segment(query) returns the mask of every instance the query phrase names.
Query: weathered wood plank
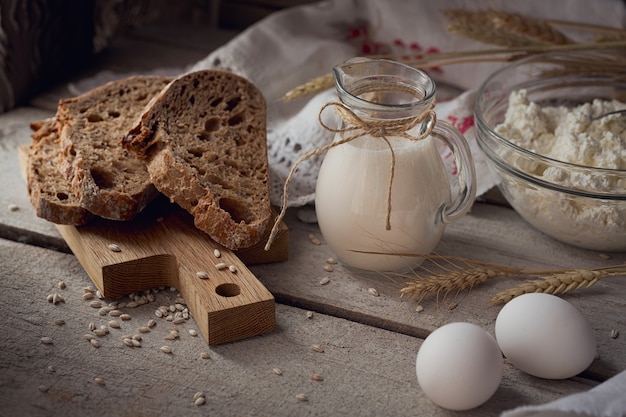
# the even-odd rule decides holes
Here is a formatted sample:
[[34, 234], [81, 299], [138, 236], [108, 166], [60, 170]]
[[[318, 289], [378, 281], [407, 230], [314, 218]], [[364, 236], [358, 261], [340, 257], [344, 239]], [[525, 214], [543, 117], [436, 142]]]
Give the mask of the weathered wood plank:
[[0, 194], [0, 236], [17, 241], [28, 242], [67, 251], [67, 247], [52, 223], [36, 217], [28, 196], [26, 182], [21, 175], [18, 154], [18, 149], [21, 144], [29, 144], [31, 140], [30, 136], [32, 132], [29, 126], [31, 122], [44, 119], [54, 115], [53, 111], [30, 108], [20, 108], [0, 115], [0, 176], [4, 184], [4, 190]]
[[[83, 288], [91, 284], [74, 256], [0, 239], [0, 302], [3, 306], [2, 335], [0, 342], [0, 409], [4, 415], [53, 416], [93, 416], [248, 415], [301, 416], [326, 415], [357, 415], [362, 416], [405, 415], [419, 409], [419, 415], [446, 416], [455, 414], [435, 406], [425, 398], [417, 383], [414, 367], [420, 339], [321, 314], [306, 318], [305, 310], [281, 305], [276, 307], [277, 331], [265, 335], [224, 345], [208, 347], [200, 337], [192, 337], [187, 330], [198, 329], [193, 319], [175, 325], [154, 315], [157, 306], [174, 304], [177, 294], [166, 289], [155, 294], [156, 300], [133, 308], [121, 305], [118, 309], [131, 315], [130, 321], [102, 315], [83, 298]], [[469, 416], [497, 416], [501, 411], [521, 404], [545, 402], [591, 388], [585, 381], [547, 381], [527, 376], [507, 366], [501, 387], [484, 406], [463, 414]], [[107, 325], [110, 319], [121, 324], [121, 329], [110, 328], [109, 335], [97, 338], [102, 347], [94, 348], [82, 337], [90, 332], [88, 324]], [[158, 324], [142, 336], [141, 347], [127, 348], [121, 341], [122, 335], [135, 335], [139, 327], [147, 325], [151, 318]], [[55, 292], [61, 294], [66, 302], [55, 305], [45, 300], [47, 295]], [[193, 395], [199, 391], [206, 393], [206, 404], [198, 407], [193, 404]], [[163, 339], [174, 328], [180, 331], [179, 339], [168, 341]], [[299, 392], [308, 395], [309, 402], [298, 402], [295, 397]], [[162, 345], [170, 345], [173, 354], [165, 354], [159, 350]], [[312, 351], [312, 344], [324, 346], [324, 353]], [[52, 345], [41, 344], [40, 338], [52, 337]], [[310, 380], [311, 373], [322, 375], [323, 381]], [[65, 319], [66, 325], [53, 325], [55, 319]], [[212, 359], [201, 359], [201, 352], [208, 352]], [[103, 378], [105, 385], [95, 384], [95, 377]], [[282, 376], [272, 373], [275, 367], [282, 369]], [[62, 279], [67, 286], [64, 290], [57, 286]], [[47, 387], [47, 392], [40, 392], [39, 385]]]

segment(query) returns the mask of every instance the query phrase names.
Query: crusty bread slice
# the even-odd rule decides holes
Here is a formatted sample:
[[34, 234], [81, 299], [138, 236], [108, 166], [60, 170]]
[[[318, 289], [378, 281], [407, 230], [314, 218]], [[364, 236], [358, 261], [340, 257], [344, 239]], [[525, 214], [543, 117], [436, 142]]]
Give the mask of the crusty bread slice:
[[196, 227], [204, 231], [220, 244], [232, 250], [249, 247], [261, 241], [270, 223], [272, 216], [269, 194], [269, 175], [266, 136], [266, 104], [262, 93], [248, 80], [229, 72], [217, 70], [205, 70], [184, 75], [174, 81], [156, 97], [140, 120], [123, 141], [126, 147], [146, 162], [150, 176], [157, 189], [193, 215]]
[[82, 207], [78, 197], [72, 190], [63, 171], [65, 162], [61, 149], [59, 134], [59, 126], [54, 118], [32, 123], [30, 127], [33, 131], [26, 167], [27, 184], [30, 200], [35, 209], [37, 216], [58, 224], [82, 225], [88, 222], [92, 217], [91, 213]]
[[129, 220], [142, 210], [158, 193], [151, 182], [145, 165], [126, 150], [120, 143], [120, 138], [126, 135], [151, 99], [159, 93], [172, 79], [159, 76], [134, 76], [125, 79], [113, 81], [76, 97], [60, 100], [55, 118], [64, 125], [60, 137], [65, 157], [69, 164], [66, 173], [73, 191], [80, 200], [80, 205], [92, 213], [101, 217], [114, 220]]

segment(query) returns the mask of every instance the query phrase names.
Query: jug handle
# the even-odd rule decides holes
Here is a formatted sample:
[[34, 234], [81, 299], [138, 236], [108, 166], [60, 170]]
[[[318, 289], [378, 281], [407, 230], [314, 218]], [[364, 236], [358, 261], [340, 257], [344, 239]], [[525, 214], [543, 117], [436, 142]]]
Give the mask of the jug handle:
[[459, 190], [454, 200], [449, 204], [444, 204], [440, 209], [439, 220], [444, 224], [450, 223], [457, 220], [469, 211], [472, 206], [476, 196], [476, 178], [474, 162], [467, 142], [463, 135], [452, 125], [442, 120], [438, 120], [432, 131], [431, 135], [445, 143], [447, 147], [451, 150], [458, 172], [457, 178], [458, 180]]

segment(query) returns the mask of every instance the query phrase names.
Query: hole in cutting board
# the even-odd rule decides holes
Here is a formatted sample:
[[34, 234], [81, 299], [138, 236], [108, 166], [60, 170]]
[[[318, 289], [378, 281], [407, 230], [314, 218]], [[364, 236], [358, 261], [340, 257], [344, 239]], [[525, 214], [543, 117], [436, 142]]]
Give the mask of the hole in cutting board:
[[224, 283], [226, 284], [221, 284], [217, 286], [215, 290], [218, 295], [225, 297], [232, 297], [236, 296], [240, 294], [240, 289], [239, 285], [232, 283]]

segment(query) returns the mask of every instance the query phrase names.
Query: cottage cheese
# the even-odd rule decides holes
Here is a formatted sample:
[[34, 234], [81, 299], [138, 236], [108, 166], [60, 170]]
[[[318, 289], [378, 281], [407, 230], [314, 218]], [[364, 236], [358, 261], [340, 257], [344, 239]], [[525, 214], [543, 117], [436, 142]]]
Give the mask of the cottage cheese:
[[[617, 115], [591, 120], [597, 116], [612, 111], [626, 109], [626, 103], [597, 99], [577, 107], [555, 106], [542, 106], [529, 100], [525, 89], [511, 93], [504, 122], [494, 129], [497, 133], [519, 147], [556, 160], [577, 165], [619, 170], [626, 170], [626, 115]], [[514, 181], [502, 184], [503, 190], [515, 208], [524, 218], [544, 232], [560, 240], [582, 247], [603, 250], [626, 250], [626, 202], [613, 200], [601, 201], [575, 194], [559, 193], [546, 189], [529, 186], [525, 183]], [[626, 194], [626, 180], [610, 175], [593, 175], [582, 169], [574, 170], [523, 160], [513, 160], [505, 157], [512, 165], [541, 179], [556, 185], [585, 192], [602, 192]]]

